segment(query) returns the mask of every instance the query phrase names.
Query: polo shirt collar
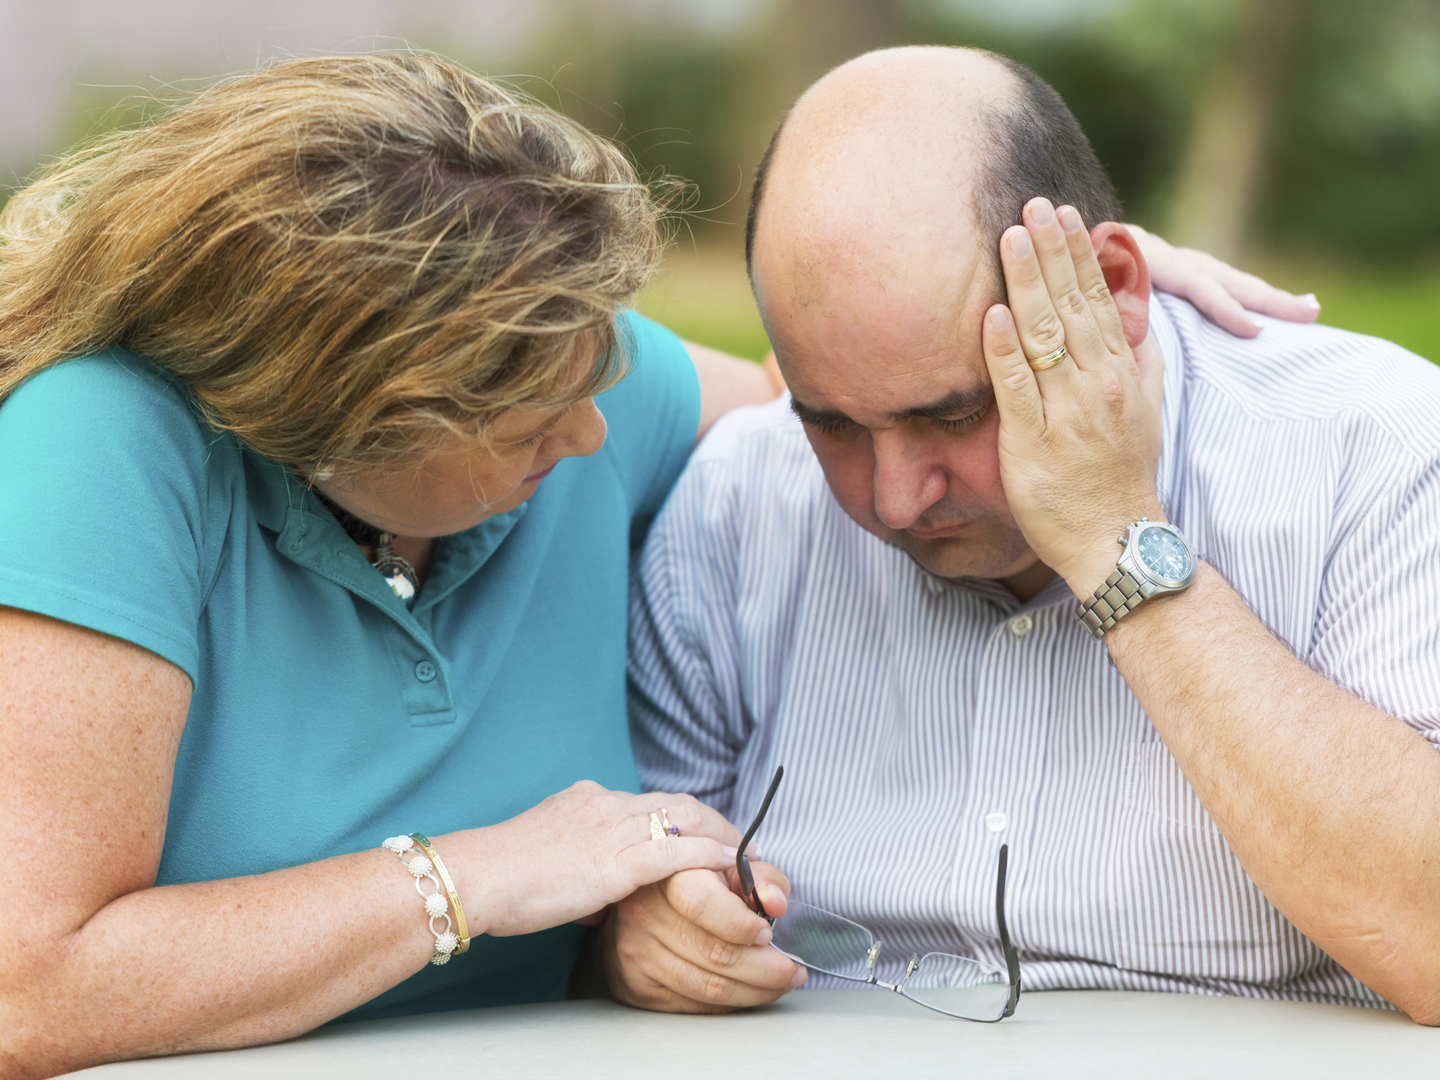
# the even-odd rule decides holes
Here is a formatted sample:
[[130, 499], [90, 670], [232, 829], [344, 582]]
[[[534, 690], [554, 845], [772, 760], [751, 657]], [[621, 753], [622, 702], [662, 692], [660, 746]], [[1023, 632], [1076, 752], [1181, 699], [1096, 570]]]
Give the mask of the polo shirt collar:
[[412, 609], [407, 609], [371, 565], [361, 558], [354, 543], [306, 485], [287, 468], [247, 450], [248, 493], [251, 511], [258, 524], [277, 535], [276, 546], [279, 553], [376, 604], [408, 627], [414, 628], [414, 618], [433, 608], [482, 568], [526, 513], [528, 502], [506, 513], [496, 515], [463, 532], [439, 538], [427, 579]]
[[[303, 493], [303, 487], [287, 468], [247, 449], [243, 452], [247, 478], [246, 491], [252, 516], [262, 527], [277, 534], [283, 531], [289, 509]], [[298, 493], [292, 493], [292, 488], [301, 489]]]
[[435, 607], [482, 568], [527, 512], [528, 501], [510, 511], [494, 516], [463, 532], [439, 538], [428, 575], [412, 609], [417, 616]]

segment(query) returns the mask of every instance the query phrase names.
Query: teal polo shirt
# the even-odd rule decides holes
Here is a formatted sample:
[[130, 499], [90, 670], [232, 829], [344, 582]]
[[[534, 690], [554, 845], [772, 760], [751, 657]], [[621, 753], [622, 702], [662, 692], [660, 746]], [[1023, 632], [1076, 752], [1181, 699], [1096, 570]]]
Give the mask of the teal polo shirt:
[[[562, 460], [526, 504], [438, 542], [428, 579], [408, 611], [324, 507], [291, 473], [205, 424], [185, 386], [140, 356], [116, 350], [65, 362], [28, 379], [0, 408], [0, 605], [27, 609], [133, 642], [173, 662], [193, 680], [193, 695], [179, 750], [157, 885], [261, 873], [377, 846], [387, 836], [417, 831], [433, 835], [505, 821], [582, 778], [619, 790], [640, 791], [625, 718], [628, 560], [682, 468], [699, 426], [699, 387], [689, 356], [675, 335], [631, 313], [619, 327], [632, 342], [633, 370], [621, 384], [597, 398], [609, 432], [596, 455]], [[522, 937], [476, 939], [467, 955], [425, 970], [350, 1015], [354, 1018], [561, 999], [584, 930], [564, 926]]]

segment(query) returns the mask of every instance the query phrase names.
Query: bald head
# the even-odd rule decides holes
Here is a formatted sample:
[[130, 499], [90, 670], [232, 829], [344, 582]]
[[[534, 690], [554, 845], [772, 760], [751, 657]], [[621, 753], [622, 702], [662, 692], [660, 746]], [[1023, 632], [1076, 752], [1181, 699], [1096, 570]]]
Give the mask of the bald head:
[[756, 186], [747, 255], [780, 256], [817, 272], [846, 263], [866, 266], [872, 275], [891, 281], [896, 270], [905, 278], [942, 253], [947, 268], [959, 257], [978, 255], [974, 207], [987, 112], [1016, 96], [1015, 76], [986, 54], [957, 49], [909, 48], [870, 53], [829, 73], [797, 102], [771, 146]]
[[769, 242], [773, 233], [803, 232], [817, 249], [842, 248], [870, 258], [878, 254], [912, 264], [942, 249], [948, 273], [958, 240], [966, 255], [978, 250], [991, 268], [993, 289], [1001, 289], [995, 253], [1001, 232], [1019, 221], [1023, 205], [1038, 195], [1075, 206], [1088, 223], [1120, 219], [1120, 208], [1114, 190], [1072, 114], [1052, 88], [1022, 64], [982, 50], [935, 47], [907, 47], [872, 52], [839, 67], [817, 82], [796, 104], [765, 153], [752, 192], [746, 235], [746, 259], [753, 272], [757, 244]]
[[998, 417], [981, 344], [983, 314], [1005, 294], [998, 264], [998, 239], [1035, 195], [1074, 206], [1091, 226], [1119, 217], [1113, 191], [1077, 123], [1051, 88], [1019, 64], [974, 49], [906, 48], [869, 53], [827, 74], [799, 100], [765, 156], [752, 199], [746, 246], [755, 293], [792, 399], [838, 502], [860, 526], [905, 550], [934, 574], [1004, 578], [1033, 571], [1035, 559], [1008, 508], [998, 465]]

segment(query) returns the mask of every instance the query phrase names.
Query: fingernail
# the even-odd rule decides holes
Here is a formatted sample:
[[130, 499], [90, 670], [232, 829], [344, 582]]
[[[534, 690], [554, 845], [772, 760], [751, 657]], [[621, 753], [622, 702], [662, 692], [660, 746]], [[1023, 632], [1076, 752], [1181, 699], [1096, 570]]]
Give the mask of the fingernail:
[[1060, 208], [1057, 213], [1063, 229], [1067, 232], [1075, 232], [1083, 229], [1083, 223], [1077, 211], [1072, 207], [1067, 205]]
[[1045, 200], [1037, 200], [1031, 204], [1031, 218], [1036, 224], [1044, 226], [1054, 222], [1054, 212], [1049, 202]]
[[998, 305], [991, 309], [988, 315], [988, 321], [993, 330], [1002, 331], [1007, 329], [1010, 323], [1009, 314], [1008, 310], [1004, 306]]
[[754, 945], [759, 946], [764, 946], [769, 944], [773, 938], [773, 931], [769, 925], [765, 925], [756, 936], [754, 941]]
[[803, 985], [808, 979], [808, 970], [804, 967], [800, 967], [792, 977], [789, 984], [789, 989], [796, 989]]
[[1299, 297], [1300, 301], [1316, 311], [1320, 310], [1321, 306], [1315, 294], [1311, 293]]
[[736, 848], [722, 845], [722, 849], [727, 856], [734, 859], [738, 854], [738, 849]]
[[1032, 247], [1028, 233], [1022, 228], [1015, 231], [1007, 238], [1011, 253], [1018, 257], [1025, 257], [1031, 255]]

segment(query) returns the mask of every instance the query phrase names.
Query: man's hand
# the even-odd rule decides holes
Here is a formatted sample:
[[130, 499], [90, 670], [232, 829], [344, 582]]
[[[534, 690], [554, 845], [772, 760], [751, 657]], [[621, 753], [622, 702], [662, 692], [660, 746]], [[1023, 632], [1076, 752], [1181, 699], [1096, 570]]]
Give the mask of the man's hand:
[[[1163, 520], [1154, 485], [1161, 440], [1160, 420], [1163, 362], [1148, 335], [1148, 274], [1133, 237], [1119, 224], [1101, 224], [1092, 238], [1073, 207], [1054, 208], [1039, 197], [1025, 206], [1024, 224], [1005, 231], [1000, 248], [1010, 307], [995, 304], [986, 315], [982, 342], [1000, 413], [999, 446], [1002, 478], [1010, 509], [1032, 549], [1083, 598], [1110, 573], [1120, 552], [1115, 538], [1140, 517]], [[1032, 370], [1026, 360], [1040, 360], [1064, 345], [1069, 357], [1041, 371]]]
[[[805, 982], [807, 971], [770, 946], [771, 930], [766, 920], [748, 909], [734, 887], [732, 870], [727, 876], [707, 870], [680, 872], [656, 884], [645, 886], [613, 906], [602, 929], [601, 957], [611, 995], [625, 1004], [662, 1011], [718, 1013], [770, 1003]], [[774, 918], [784, 914], [789, 890], [788, 879], [771, 865], [751, 861], [765, 910]]]

